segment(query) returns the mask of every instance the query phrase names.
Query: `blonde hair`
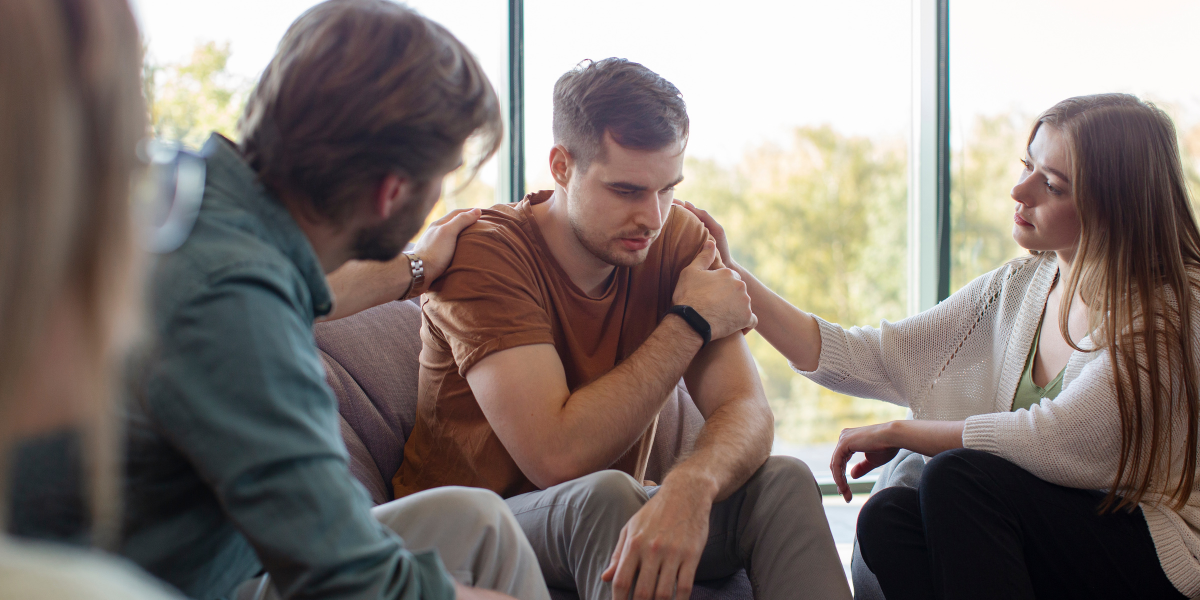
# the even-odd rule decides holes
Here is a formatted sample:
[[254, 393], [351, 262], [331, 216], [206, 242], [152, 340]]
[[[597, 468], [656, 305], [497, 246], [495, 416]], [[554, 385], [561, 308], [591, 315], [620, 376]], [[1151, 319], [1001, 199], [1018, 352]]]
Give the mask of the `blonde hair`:
[[[135, 22], [126, 0], [6, 0], [0, 3], [0, 341], [0, 460], [9, 454], [14, 440], [10, 424], [18, 406], [27, 400], [19, 397], [22, 374], [30, 369], [36, 342], [50, 331], [53, 308], [67, 301], [81, 324], [85, 364], [78, 365], [89, 390], [84, 433], [94, 531], [98, 541], [113, 533], [117, 503], [116, 444], [111, 403], [123, 332], [128, 331], [135, 304], [130, 181], [136, 162], [135, 144], [145, 131], [145, 110], [140, 88], [140, 44]], [[0, 509], [6, 506], [7, 490], [0, 488]]]
[[[1174, 126], [1164, 111], [1129, 94], [1103, 94], [1066, 99], [1044, 113], [1033, 128], [1030, 143], [1042, 123], [1058, 127], [1067, 140], [1072, 160], [1070, 175], [1082, 231], [1066, 289], [1068, 299], [1078, 293], [1087, 307], [1091, 337], [1112, 359], [1121, 433], [1120, 461], [1103, 510], [1132, 509], [1140, 502], [1165, 496], [1178, 510], [1188, 501], [1195, 483], [1200, 417], [1200, 376], [1193, 339], [1196, 275], [1200, 262], [1200, 236], [1189, 199]], [[1067, 331], [1071, 302], [1064, 302], [1058, 318], [1060, 330]], [[1068, 341], [1078, 351], [1077, 341]]]

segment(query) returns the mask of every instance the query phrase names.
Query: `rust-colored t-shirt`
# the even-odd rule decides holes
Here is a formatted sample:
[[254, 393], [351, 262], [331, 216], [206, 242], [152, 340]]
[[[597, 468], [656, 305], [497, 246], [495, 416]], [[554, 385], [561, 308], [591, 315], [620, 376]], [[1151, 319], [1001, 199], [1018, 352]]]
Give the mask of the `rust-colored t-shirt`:
[[[604, 294], [592, 299], [574, 284], [549, 252], [530, 207], [549, 198], [551, 191], [533, 193], [516, 205], [498, 205], [484, 211], [479, 221], [460, 235], [452, 264], [425, 296], [416, 423], [405, 447], [402, 465], [393, 480], [396, 498], [437, 486], [458, 485], [486, 488], [508, 497], [538, 489], [517, 465], [486, 420], [464, 375], [488, 354], [524, 345], [553, 343], [562, 362], [571, 392], [606, 374], [648, 338], [672, 304], [672, 294], [680, 273], [695, 257], [708, 235], [702, 223], [688, 211], [674, 206], [644, 262], [636, 267], [617, 267]], [[641, 478], [655, 431], [652, 423], [638, 444], [611, 466]]]

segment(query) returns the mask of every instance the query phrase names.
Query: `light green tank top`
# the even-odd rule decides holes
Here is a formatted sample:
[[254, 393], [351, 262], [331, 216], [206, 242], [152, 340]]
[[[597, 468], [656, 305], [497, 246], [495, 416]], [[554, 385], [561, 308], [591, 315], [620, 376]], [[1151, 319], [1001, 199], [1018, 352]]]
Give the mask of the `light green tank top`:
[[1024, 408], [1028, 410], [1031, 406], [1039, 403], [1043, 398], [1054, 399], [1060, 393], [1065, 367], [1043, 388], [1036, 385], [1032, 380], [1032, 373], [1034, 361], [1043, 325], [1039, 324], [1032, 346], [1027, 356], [1026, 364], [1014, 397], [1012, 405], [1012, 411]]

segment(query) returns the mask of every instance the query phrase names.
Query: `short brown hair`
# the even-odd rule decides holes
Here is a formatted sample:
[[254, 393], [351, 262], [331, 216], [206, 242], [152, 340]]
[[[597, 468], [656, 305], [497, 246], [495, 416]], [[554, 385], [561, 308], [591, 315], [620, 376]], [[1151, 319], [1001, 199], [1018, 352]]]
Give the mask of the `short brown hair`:
[[643, 150], [657, 150], [677, 141], [686, 141], [689, 131], [689, 121], [685, 103], [679, 90], [669, 81], [640, 64], [619, 58], [607, 58], [596, 62], [585, 60], [559, 78], [554, 87], [553, 104], [553, 131], [555, 143], [562, 144], [584, 170], [592, 160], [602, 156], [604, 135], [607, 131], [621, 147]]
[[479, 136], [481, 150], [470, 168], [476, 169], [497, 151], [503, 134], [498, 97], [469, 49], [443, 27], [401, 5], [385, 0], [329, 0], [308, 10], [291, 25], [249, 99], [239, 126], [242, 151], [265, 185], [274, 192], [289, 191], [304, 197], [324, 218], [340, 221], [353, 205], [352, 199], [375, 187], [386, 174], [398, 171], [420, 182], [431, 179], [452, 160], [472, 134]]

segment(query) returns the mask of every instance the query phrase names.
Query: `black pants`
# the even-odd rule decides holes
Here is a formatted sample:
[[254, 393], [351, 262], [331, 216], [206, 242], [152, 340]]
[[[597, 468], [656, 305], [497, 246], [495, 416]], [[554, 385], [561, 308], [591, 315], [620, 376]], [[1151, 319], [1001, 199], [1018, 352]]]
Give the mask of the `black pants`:
[[955, 450], [938, 455], [926, 464], [918, 488], [889, 488], [874, 494], [862, 508], [858, 519], [857, 534], [864, 563], [875, 573], [887, 600], [1026, 599], [1183, 598], [1163, 573], [1142, 511], [1096, 514], [1104, 493], [1064, 487], [1045, 482], [1004, 459], [976, 450]]

